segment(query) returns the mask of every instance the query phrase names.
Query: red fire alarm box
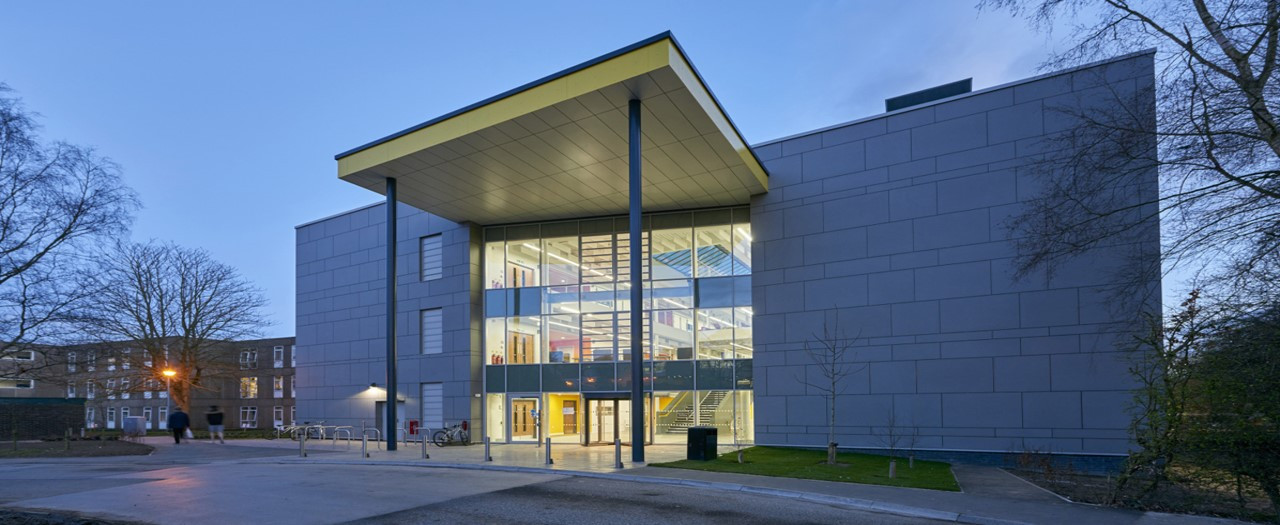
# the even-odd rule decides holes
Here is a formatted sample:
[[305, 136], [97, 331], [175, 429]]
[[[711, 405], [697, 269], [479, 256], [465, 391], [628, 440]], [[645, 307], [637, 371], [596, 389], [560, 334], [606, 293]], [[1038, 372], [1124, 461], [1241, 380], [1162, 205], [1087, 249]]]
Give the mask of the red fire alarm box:
[[408, 431], [410, 435], [414, 435], [418, 434], [419, 424], [419, 420], [408, 420]]

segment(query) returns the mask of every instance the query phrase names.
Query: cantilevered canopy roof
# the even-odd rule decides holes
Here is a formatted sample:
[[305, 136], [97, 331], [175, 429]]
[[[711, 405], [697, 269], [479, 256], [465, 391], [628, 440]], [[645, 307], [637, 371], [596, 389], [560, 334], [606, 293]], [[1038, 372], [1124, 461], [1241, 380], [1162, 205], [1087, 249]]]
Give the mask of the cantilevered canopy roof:
[[767, 173], [671, 35], [667, 32], [338, 155], [339, 178], [383, 194], [386, 177], [397, 178], [398, 200], [450, 220], [494, 224], [625, 213], [628, 209], [628, 100], [642, 101], [643, 206], [646, 212], [748, 203], [751, 195], [767, 191]]

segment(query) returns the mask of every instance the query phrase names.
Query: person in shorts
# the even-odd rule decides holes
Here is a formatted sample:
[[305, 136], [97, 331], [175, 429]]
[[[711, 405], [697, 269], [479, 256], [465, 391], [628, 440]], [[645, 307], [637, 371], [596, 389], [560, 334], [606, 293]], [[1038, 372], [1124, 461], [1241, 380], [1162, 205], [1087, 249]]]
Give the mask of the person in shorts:
[[206, 414], [206, 418], [208, 425], [210, 436], [210, 443], [213, 443], [215, 438], [221, 443], [225, 444], [224, 433], [224, 424], [223, 426], [224, 415], [217, 405], [212, 405]]

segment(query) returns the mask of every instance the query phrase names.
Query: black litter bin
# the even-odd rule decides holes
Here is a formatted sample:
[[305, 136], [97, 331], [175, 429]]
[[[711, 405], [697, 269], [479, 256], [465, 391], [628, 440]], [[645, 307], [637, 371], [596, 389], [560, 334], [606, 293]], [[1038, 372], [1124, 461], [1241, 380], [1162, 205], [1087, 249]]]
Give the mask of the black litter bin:
[[710, 461], [716, 459], [717, 441], [717, 428], [713, 427], [690, 427], [688, 430], [687, 459], [692, 460]]

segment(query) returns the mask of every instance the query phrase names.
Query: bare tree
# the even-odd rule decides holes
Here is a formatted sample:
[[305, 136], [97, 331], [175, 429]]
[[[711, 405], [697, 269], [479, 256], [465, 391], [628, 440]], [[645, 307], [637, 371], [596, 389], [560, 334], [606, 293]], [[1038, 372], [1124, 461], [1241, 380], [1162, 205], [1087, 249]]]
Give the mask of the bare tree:
[[131, 371], [129, 388], [136, 390], [148, 382], [164, 383], [163, 370], [170, 369], [177, 373], [172, 380], [172, 396], [176, 405], [188, 408], [192, 389], [202, 388], [212, 380], [227, 376], [235, 367], [235, 359], [227, 359], [226, 343], [254, 337], [267, 324], [262, 310], [267, 300], [233, 268], [211, 258], [207, 252], [168, 244], [122, 244], [103, 259], [97, 283], [102, 292], [94, 298], [92, 313], [86, 326], [90, 336], [101, 341], [116, 341], [110, 351], [118, 358], [125, 354]]
[[836, 465], [838, 444], [835, 440], [835, 429], [837, 421], [837, 400], [848, 388], [848, 376], [867, 368], [866, 363], [857, 363], [853, 361], [855, 352], [853, 346], [860, 333], [850, 337], [840, 329], [838, 321], [831, 326], [824, 320], [822, 334], [813, 334], [813, 337], [805, 342], [804, 350], [811, 360], [817, 367], [819, 378], [811, 381], [807, 374], [796, 379], [807, 386], [822, 393], [827, 400], [828, 424], [827, 464]]
[[[1166, 270], [1177, 267], [1204, 272], [1205, 280], [1225, 296], [1249, 296], [1261, 302], [1276, 295], [1280, 274], [1280, 155], [1278, 55], [1280, 51], [1280, 2], [1273, 0], [983, 0], [981, 7], [1006, 9], [1046, 29], [1065, 21], [1074, 23], [1073, 46], [1046, 62], [1047, 69], [1076, 65], [1145, 49], [1157, 49], [1155, 86], [1127, 85], [1113, 90], [1097, 89], [1088, 95], [1097, 103], [1064, 111], [1077, 125], [1062, 133], [1059, 144], [1049, 146], [1040, 167], [1045, 168], [1044, 192], [1013, 225], [1024, 237], [1019, 262], [1024, 272], [1049, 267], [1101, 244], [1122, 241], [1138, 221], [1160, 218], [1164, 225], [1162, 253]], [[1152, 170], [1158, 170], [1159, 188], [1148, 188]]]
[[[134, 193], [122, 183], [118, 166], [88, 148], [61, 142], [45, 143], [37, 134], [36, 114], [27, 111], [6, 85], [0, 82], [0, 359], [19, 353], [44, 353], [50, 344], [67, 343], [68, 326], [85, 300], [97, 291], [85, 277], [93, 262], [84, 256], [92, 248], [126, 233], [138, 203]], [[46, 363], [42, 358], [21, 362]]]

